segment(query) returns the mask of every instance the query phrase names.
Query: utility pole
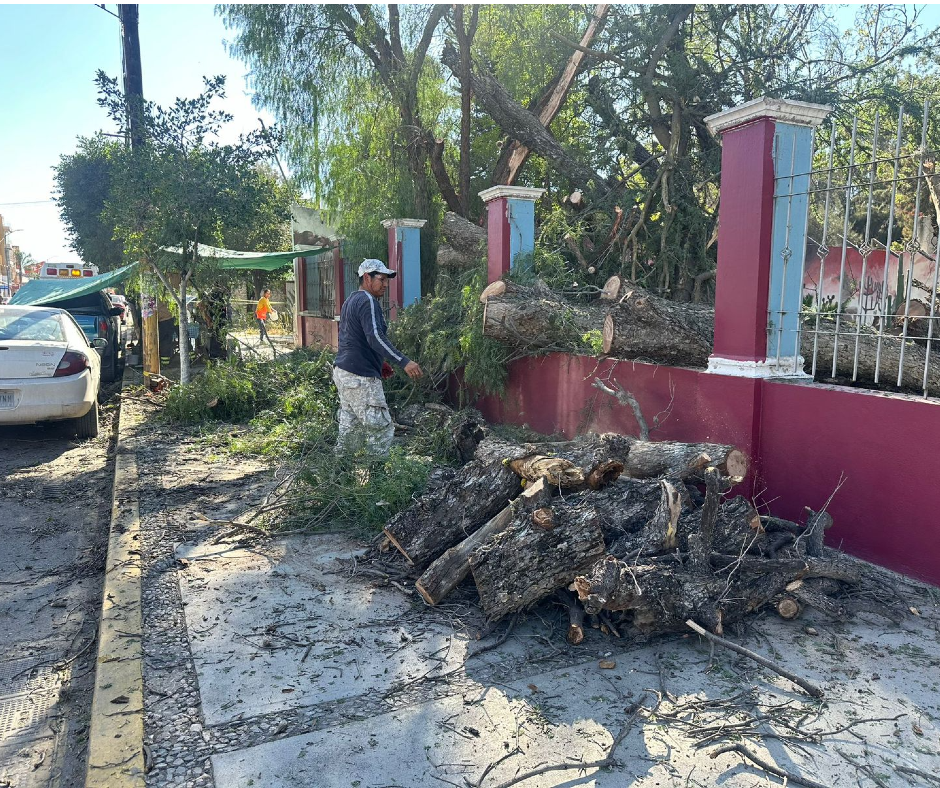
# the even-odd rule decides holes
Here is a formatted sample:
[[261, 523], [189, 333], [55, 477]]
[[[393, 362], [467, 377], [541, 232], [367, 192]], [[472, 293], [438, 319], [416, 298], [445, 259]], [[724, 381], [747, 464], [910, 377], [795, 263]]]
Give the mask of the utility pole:
[[[139, 6], [135, 4], [118, 4], [118, 14], [121, 26], [124, 74], [124, 87], [130, 144], [133, 151], [138, 151], [144, 143], [142, 71], [139, 38]], [[141, 288], [141, 309], [142, 325], [138, 328], [141, 338], [144, 373], [160, 374], [158, 307], [156, 295], [147, 288]]]

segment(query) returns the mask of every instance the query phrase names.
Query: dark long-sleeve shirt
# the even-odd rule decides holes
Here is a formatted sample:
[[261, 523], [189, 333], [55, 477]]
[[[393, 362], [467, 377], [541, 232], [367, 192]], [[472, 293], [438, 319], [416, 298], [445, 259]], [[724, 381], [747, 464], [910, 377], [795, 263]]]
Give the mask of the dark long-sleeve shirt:
[[379, 302], [365, 290], [358, 290], [344, 302], [341, 311], [338, 336], [338, 351], [334, 364], [347, 372], [366, 377], [380, 378], [384, 358], [404, 368], [410, 361], [387, 338], [387, 326]]

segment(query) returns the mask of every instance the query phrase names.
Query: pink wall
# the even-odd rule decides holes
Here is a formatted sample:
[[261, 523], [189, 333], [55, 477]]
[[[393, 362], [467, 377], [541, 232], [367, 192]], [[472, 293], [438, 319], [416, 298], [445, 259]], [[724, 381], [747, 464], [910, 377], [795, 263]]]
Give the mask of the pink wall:
[[819, 510], [839, 485], [840, 477], [846, 479], [827, 509], [835, 519], [826, 543], [895, 570], [940, 585], [940, 485], [937, 481], [936, 447], [940, 445], [940, 403], [911, 396], [848, 389], [833, 386], [768, 381], [763, 384], [763, 409], [761, 423], [761, 482], [766, 488], [762, 498], [771, 502], [771, 510], [789, 518], [798, 518], [803, 504]]
[[299, 319], [301, 324], [301, 339], [300, 346], [316, 348], [330, 347], [335, 351], [338, 346], [338, 322], [328, 318], [305, 316], [301, 315]]
[[[637, 425], [630, 409], [620, 405], [611, 396], [590, 387], [596, 377], [617, 382], [636, 397], [650, 426], [652, 440], [709, 441], [736, 445], [751, 457], [751, 477], [735, 491], [752, 497], [765, 511], [800, 521], [803, 507], [822, 508], [844, 475], [846, 481], [827, 508], [836, 521], [826, 543], [892, 569], [940, 585], [940, 483], [936, 483], [936, 463], [924, 460], [940, 442], [940, 404], [919, 399], [821, 385], [759, 380], [710, 374], [695, 370], [556, 354], [524, 359], [513, 363], [505, 397], [482, 397], [477, 406], [490, 421], [526, 424], [542, 433], [562, 433], [569, 437], [584, 431], [613, 431], [637, 435]], [[652, 428], [655, 414], [662, 413], [660, 428]]]

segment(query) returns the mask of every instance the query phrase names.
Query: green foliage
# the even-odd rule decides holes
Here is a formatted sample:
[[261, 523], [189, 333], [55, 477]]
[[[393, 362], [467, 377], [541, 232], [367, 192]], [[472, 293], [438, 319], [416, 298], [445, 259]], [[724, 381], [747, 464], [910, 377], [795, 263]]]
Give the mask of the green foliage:
[[442, 277], [434, 294], [402, 311], [390, 328], [391, 337], [402, 352], [420, 363], [426, 374], [426, 386], [438, 390], [450, 376], [462, 368], [462, 383], [485, 393], [502, 393], [507, 379], [508, 350], [503, 344], [483, 335], [483, 307], [478, 297], [486, 284], [486, 268], [480, 267], [457, 278]]
[[[219, 145], [215, 137], [232, 116], [210, 109], [214, 101], [225, 97], [224, 76], [205, 81], [206, 90], [194, 99], [178, 99], [167, 109], [146, 102], [142, 110], [146, 136], [145, 143], [116, 157], [105, 214], [123, 241], [127, 259], [148, 261], [165, 277], [175, 273], [185, 280], [212, 266], [193, 253], [195, 243], [221, 244], [226, 235], [249, 237], [252, 225], [263, 225], [268, 231], [271, 221], [264, 221], [265, 214], [275, 213], [285, 224], [289, 217], [289, 200], [273, 186], [272, 179], [256, 166], [270, 153], [271, 136], [261, 130], [241, 137], [233, 144]], [[116, 81], [98, 72], [99, 102], [119, 126], [125, 122], [123, 96]], [[177, 246], [185, 252], [179, 256], [160, 252], [162, 247]]]
[[105, 208], [111, 192], [111, 183], [116, 162], [123, 152], [123, 145], [99, 135], [92, 137], [78, 137], [76, 153], [60, 156], [59, 164], [54, 167], [56, 190], [55, 200], [69, 239], [69, 245], [84, 262], [97, 265], [102, 272], [119, 268], [123, 261], [123, 248], [121, 242], [115, 239], [115, 225], [105, 217]]
[[[409, 505], [413, 495], [423, 490], [433, 462], [451, 462], [453, 447], [448, 424], [416, 431], [405, 446], [395, 446], [387, 458], [378, 459], [363, 452], [335, 456], [337, 394], [331, 378], [333, 353], [298, 350], [272, 360], [241, 363], [235, 361], [213, 364], [188, 386], [172, 388], [163, 414], [174, 423], [201, 426], [234, 453], [261, 456], [290, 463], [296, 469], [296, 480], [289, 494], [289, 501], [268, 524], [272, 527], [316, 530], [329, 527], [377, 530], [395, 513]], [[228, 424], [241, 425], [235, 431]]]
[[292, 508], [282, 525], [286, 528], [325, 529], [335, 530], [337, 525], [369, 533], [379, 532], [391, 516], [410, 505], [413, 497], [425, 489], [431, 466], [431, 457], [416, 455], [404, 447], [394, 446], [387, 457], [377, 460], [365, 454], [337, 458], [328, 450], [309, 455], [300, 479], [303, 489], [303, 505]]

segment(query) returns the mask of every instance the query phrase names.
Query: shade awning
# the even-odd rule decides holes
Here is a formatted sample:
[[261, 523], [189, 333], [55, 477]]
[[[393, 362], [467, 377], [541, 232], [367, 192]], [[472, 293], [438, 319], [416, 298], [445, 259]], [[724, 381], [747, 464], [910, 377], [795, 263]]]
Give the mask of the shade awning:
[[[295, 258], [318, 253], [329, 248], [325, 246], [318, 249], [307, 249], [302, 252], [297, 251], [277, 252], [247, 252], [220, 248], [202, 244], [198, 244], [198, 253], [201, 258], [212, 261], [222, 269], [229, 270], [258, 270], [273, 271], [291, 264]], [[164, 247], [161, 252], [180, 256], [182, 252], [181, 247]]]
[[61, 300], [75, 298], [112, 287], [132, 275], [139, 264], [135, 262], [114, 271], [96, 276], [71, 279], [32, 279], [21, 286], [10, 300], [11, 304], [36, 306], [54, 303]]

